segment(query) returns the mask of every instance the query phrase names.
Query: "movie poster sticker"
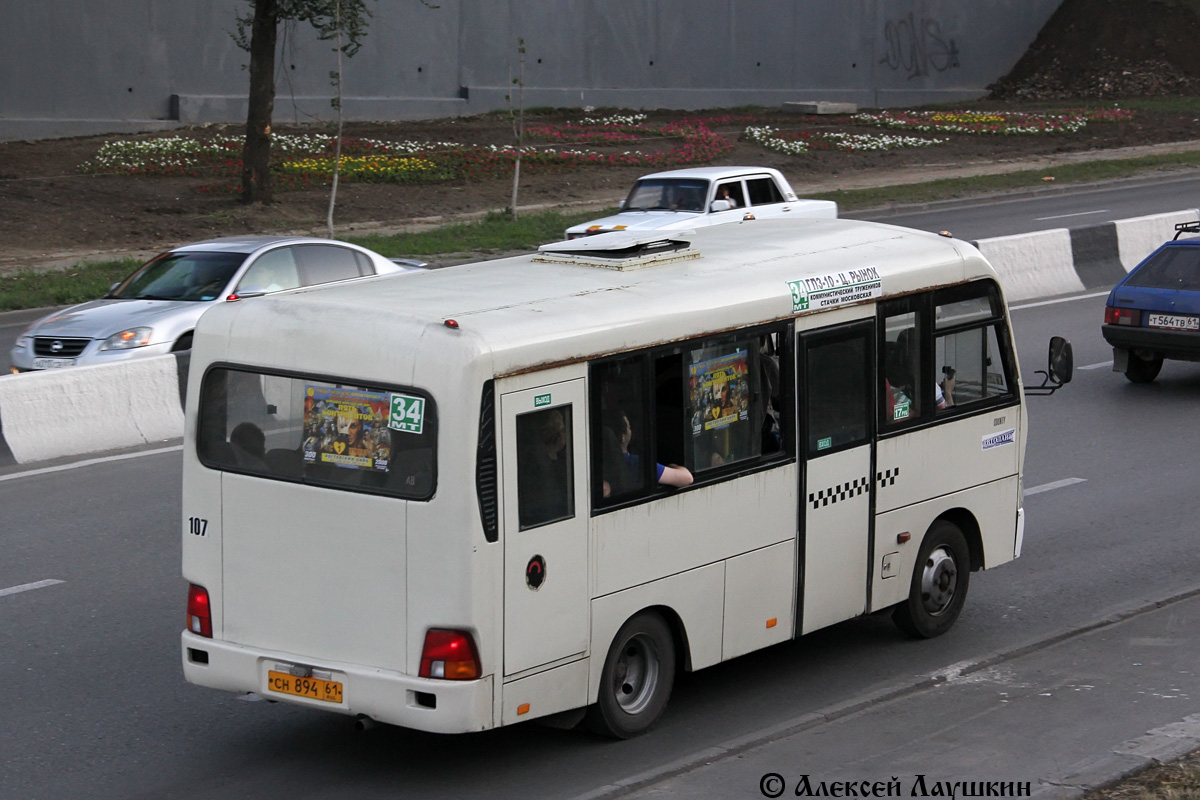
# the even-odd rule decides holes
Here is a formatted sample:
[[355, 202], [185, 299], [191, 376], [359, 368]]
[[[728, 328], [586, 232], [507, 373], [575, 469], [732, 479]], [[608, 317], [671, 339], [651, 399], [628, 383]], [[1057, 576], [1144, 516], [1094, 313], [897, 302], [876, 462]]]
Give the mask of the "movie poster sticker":
[[689, 366], [689, 379], [691, 406], [693, 410], [692, 430], [694, 438], [706, 432], [728, 428], [736, 423], [749, 421], [749, 350], [738, 349], [730, 353], [695, 362]]
[[387, 426], [391, 397], [389, 393], [343, 388], [320, 384], [307, 384], [305, 390], [305, 432], [303, 455], [305, 463], [320, 463], [343, 468], [386, 472], [390, 461], [391, 437]]
[[882, 297], [882, 282], [876, 266], [867, 266], [788, 282], [794, 313], [830, 308]]

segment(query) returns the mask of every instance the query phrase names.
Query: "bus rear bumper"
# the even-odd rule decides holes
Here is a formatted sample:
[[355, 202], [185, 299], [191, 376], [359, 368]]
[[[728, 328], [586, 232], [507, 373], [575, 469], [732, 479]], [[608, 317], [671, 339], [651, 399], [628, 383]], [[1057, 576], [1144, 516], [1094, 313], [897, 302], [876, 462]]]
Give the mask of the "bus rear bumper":
[[[255, 693], [268, 700], [286, 702], [352, 716], [366, 716], [378, 722], [436, 733], [457, 733], [484, 730], [493, 727], [493, 676], [471, 681], [454, 681], [420, 678], [393, 671], [335, 662], [316, 663], [293, 654], [256, 649], [203, 637], [184, 631], [181, 635], [181, 650], [185, 680], [192, 684], [237, 693]], [[312, 676], [341, 683], [342, 703], [329, 702], [273, 691], [268, 684], [268, 672], [296, 666], [312, 666]]]

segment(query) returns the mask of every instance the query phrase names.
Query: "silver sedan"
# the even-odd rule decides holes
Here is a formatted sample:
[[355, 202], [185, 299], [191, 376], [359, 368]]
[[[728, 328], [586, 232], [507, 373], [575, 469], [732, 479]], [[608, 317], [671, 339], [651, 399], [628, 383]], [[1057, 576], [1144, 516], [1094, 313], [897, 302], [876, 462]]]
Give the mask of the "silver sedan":
[[210, 240], [181, 246], [156, 256], [115, 286], [103, 298], [62, 309], [36, 321], [17, 340], [11, 352], [12, 372], [18, 372], [106, 363], [191, 349], [192, 332], [203, 311], [217, 304], [299, 287], [423, 269], [424, 262], [389, 258], [357, 245], [325, 239], [288, 236], [245, 236]]

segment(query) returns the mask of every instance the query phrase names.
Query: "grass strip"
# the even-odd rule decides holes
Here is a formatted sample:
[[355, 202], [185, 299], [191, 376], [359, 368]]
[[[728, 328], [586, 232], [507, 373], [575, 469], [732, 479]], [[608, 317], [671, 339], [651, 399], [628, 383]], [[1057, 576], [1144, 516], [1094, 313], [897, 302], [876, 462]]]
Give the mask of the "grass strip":
[[498, 212], [490, 213], [478, 222], [456, 223], [422, 232], [347, 237], [346, 240], [373, 250], [387, 257], [430, 256], [451, 257], [535, 249], [541, 244], [561, 239], [567, 227], [609, 213], [592, 211], [566, 214], [554, 211], [521, 214], [515, 222], [508, 214]]
[[108, 292], [112, 284], [124, 278], [141, 263], [136, 259], [128, 258], [116, 260], [93, 262], [81, 262], [65, 270], [43, 271], [27, 270], [0, 277], [0, 311], [68, 305], [99, 298]]

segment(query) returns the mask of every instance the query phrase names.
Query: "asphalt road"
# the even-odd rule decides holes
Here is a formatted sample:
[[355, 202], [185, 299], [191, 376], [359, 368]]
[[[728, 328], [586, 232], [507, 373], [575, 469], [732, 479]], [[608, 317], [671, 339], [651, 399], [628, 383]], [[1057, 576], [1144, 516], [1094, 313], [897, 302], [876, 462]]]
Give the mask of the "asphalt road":
[[1068, 228], [1200, 207], [1200, 177], [1191, 173], [1108, 182], [1083, 189], [1052, 188], [1032, 194], [1016, 194], [1006, 198], [942, 201], [921, 208], [913, 207], [845, 213], [845, 217], [878, 221], [934, 232], [947, 230], [960, 239], [971, 241], [986, 238], [1058, 228]]
[[1077, 381], [1056, 396], [1030, 398], [1031, 430], [1026, 476], [1028, 525], [1023, 559], [975, 578], [965, 613], [950, 635], [928, 642], [907, 641], [883, 617], [858, 620], [682, 678], [661, 726], [633, 742], [614, 743], [533, 725], [450, 738], [394, 729], [356, 733], [346, 718], [265, 702], [251, 702], [183, 684], [177, 659], [186, 588], [179, 576], [179, 458], [177, 450], [39, 474], [7, 469], [0, 477], [5, 558], [0, 563], [0, 727], [5, 743], [0, 796], [29, 798], [388, 797], [440, 797], [450, 792], [491, 797], [574, 796], [727, 740], [861, 695], [874, 688], [1037, 639], [1137, 601], [1151, 601], [1194, 585], [1193, 449], [1185, 435], [1200, 384], [1200, 365], [1168, 363], [1155, 384], [1135, 387], [1104, 365], [1110, 356], [1097, 333], [1103, 299], [1092, 297], [1014, 309], [1014, 327], [1025, 376], [1043, 366], [1048, 335], [1063, 333], [1076, 342]]
[[943, 671], [947, 666], [1034, 641], [1136, 603], [1157, 600], [1196, 586], [1193, 512], [1194, 448], [1187, 434], [1200, 384], [1200, 365], [1168, 362], [1156, 383], [1136, 387], [1109, 369], [1110, 352], [1098, 335], [1103, 296], [1017, 305], [1012, 314], [1025, 382], [1035, 383], [1050, 334], [1064, 334], [1075, 343], [1076, 381], [1055, 396], [1029, 398], [1031, 428], [1025, 477], [1027, 528], [1023, 559], [973, 578], [966, 609], [953, 631], [938, 640], [917, 643], [901, 636], [886, 618], [863, 618], [681, 678], [661, 726], [633, 742], [605, 742], [580, 731], [560, 732], [530, 724], [469, 736], [445, 737], [387, 728], [356, 734], [347, 718], [276, 704], [248, 701], [183, 683], [177, 652], [187, 586], [179, 576], [180, 470], [177, 450], [48, 471], [0, 469], [0, 734], [4, 742], [0, 773], [0, 798], [363, 798], [478, 796], [493, 798], [574, 797], [724, 742], [902, 681]]

